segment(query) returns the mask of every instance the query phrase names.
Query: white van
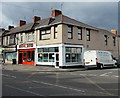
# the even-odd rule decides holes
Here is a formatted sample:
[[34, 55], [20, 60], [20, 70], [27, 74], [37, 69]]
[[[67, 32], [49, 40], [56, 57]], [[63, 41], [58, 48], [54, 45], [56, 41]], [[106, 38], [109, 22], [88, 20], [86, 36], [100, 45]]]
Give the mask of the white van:
[[94, 50], [88, 50], [84, 52], [84, 59], [85, 67], [96, 67], [100, 69], [101, 69], [106, 66], [112, 66], [116, 67], [118, 65], [114, 65], [116, 64], [116, 59], [115, 61], [112, 57], [112, 54], [108, 51]]

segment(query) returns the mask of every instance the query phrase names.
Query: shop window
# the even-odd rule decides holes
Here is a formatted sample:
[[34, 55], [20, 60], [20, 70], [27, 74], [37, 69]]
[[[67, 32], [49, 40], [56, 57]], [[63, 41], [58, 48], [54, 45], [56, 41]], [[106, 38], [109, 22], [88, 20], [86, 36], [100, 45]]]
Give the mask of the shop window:
[[49, 52], [49, 49], [47, 48], [43, 48], [43, 52]]
[[48, 62], [48, 53], [47, 53], [43, 55], [43, 60], [44, 62]]
[[49, 53], [49, 62], [54, 62], [54, 57], [55, 57], [54, 53]]
[[[54, 62], [55, 60], [55, 54], [59, 51], [59, 48], [57, 47], [53, 47], [49, 48], [39, 48], [38, 51], [38, 62]], [[56, 58], [56, 59], [60, 59], [58, 58]]]
[[66, 58], [66, 63], [71, 62], [80, 62], [81, 60], [81, 56], [82, 48], [70, 47], [66, 47], [66, 56], [65, 54]]
[[43, 48], [39, 48], [38, 51], [39, 52], [43, 52]]
[[43, 62], [43, 54], [41, 53], [39, 54], [38, 55], [38, 62]]
[[55, 52], [55, 48], [49, 48], [49, 52]]

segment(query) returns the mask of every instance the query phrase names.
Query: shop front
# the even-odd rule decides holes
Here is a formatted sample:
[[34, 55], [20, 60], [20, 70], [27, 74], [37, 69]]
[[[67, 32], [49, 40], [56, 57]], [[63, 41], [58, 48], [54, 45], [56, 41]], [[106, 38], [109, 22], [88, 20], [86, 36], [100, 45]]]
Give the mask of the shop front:
[[24, 44], [18, 45], [18, 64], [31, 65], [35, 65], [35, 44], [31, 43], [29, 44]]
[[62, 44], [52, 44], [54, 45], [49, 45], [37, 46], [36, 64], [40, 65], [44, 65], [55, 66], [55, 68], [65, 67], [70, 66], [75, 66], [84, 65], [83, 60], [83, 47], [82, 45], [78, 45]]
[[[7, 64], [16, 64], [16, 59], [17, 55], [16, 48], [4, 48], [2, 51], [3, 56], [4, 60], [4, 63]], [[14, 61], [14, 62], [13, 63], [13, 61]]]

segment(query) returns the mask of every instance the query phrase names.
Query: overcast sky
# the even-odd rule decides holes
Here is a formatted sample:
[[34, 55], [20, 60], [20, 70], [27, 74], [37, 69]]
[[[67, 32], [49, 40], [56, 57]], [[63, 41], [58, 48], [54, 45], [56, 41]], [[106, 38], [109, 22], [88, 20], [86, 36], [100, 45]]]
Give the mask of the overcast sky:
[[29, 23], [32, 22], [32, 17], [35, 15], [39, 16], [42, 18], [46, 18], [51, 16], [51, 10], [55, 9], [62, 10], [62, 13], [65, 15], [80, 21], [93, 26], [109, 30], [113, 29], [117, 29], [118, 31], [118, 3], [116, 2], [80, 2], [44, 2], [15, 2], [17, 3], [11, 2], [4, 2], [0, 3], [2, 6], [1, 5], [2, 10], [0, 18], [2, 17], [2, 20], [0, 24], [0, 27], [6, 28], [7, 30], [8, 25], [13, 25], [18, 26], [19, 22], [20, 19], [25, 20]]

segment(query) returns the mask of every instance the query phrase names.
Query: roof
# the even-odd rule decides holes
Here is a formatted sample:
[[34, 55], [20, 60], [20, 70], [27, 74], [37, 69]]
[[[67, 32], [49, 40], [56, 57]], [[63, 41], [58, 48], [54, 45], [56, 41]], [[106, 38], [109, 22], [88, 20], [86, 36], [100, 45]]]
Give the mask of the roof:
[[83, 27], [95, 30], [106, 33], [112, 34], [110, 31], [103, 29], [98, 28], [84, 23], [77, 20], [71, 18], [67, 16], [60, 14], [62, 15], [59, 15], [54, 18], [51, 17], [43, 19], [40, 20], [35, 23], [31, 23], [18, 27], [13, 28], [7, 33], [4, 35], [17, 33], [21, 32], [23, 32], [27, 31], [41, 28], [53, 25], [62, 23], [70, 25], [75, 25], [76, 26]]
[[24, 32], [30, 30], [31, 30], [34, 24], [35, 23], [30, 23], [19, 27], [17, 27], [10, 29], [8, 33], [4, 34], [6, 35], [11, 34], [22, 32]]

